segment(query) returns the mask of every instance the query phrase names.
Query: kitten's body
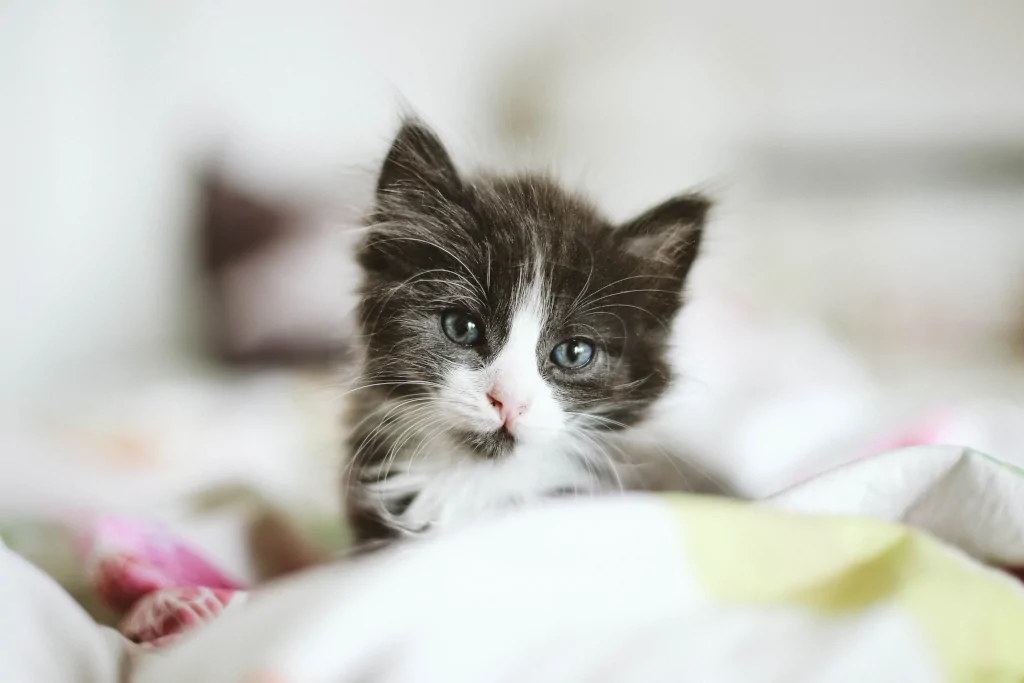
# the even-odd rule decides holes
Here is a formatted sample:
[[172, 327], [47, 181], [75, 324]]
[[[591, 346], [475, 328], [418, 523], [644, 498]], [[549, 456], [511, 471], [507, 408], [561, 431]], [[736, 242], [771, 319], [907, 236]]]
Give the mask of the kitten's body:
[[666, 356], [687, 273], [697, 253], [707, 202], [696, 195], [672, 199], [622, 226], [612, 226], [589, 204], [538, 176], [460, 178], [437, 137], [414, 122], [404, 126], [385, 162], [378, 185], [378, 203], [359, 255], [365, 278], [360, 316], [365, 342], [360, 381], [350, 398], [350, 461], [344, 481], [349, 516], [359, 541], [379, 540], [445, 526], [501, 508], [558, 495], [586, 494], [623, 488], [627, 474], [618, 439], [640, 421], [673, 380]]

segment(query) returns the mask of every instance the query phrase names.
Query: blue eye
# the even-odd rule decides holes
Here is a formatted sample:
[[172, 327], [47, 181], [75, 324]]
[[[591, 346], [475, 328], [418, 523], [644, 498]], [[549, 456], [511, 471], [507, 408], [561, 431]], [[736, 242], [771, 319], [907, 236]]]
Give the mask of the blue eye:
[[581, 339], [571, 339], [556, 345], [551, 354], [551, 360], [557, 365], [566, 369], [579, 369], [589, 364], [594, 355], [595, 349], [591, 342]]
[[442, 330], [450, 340], [460, 345], [470, 347], [476, 345], [482, 339], [482, 326], [470, 316], [458, 311], [445, 311], [441, 317]]

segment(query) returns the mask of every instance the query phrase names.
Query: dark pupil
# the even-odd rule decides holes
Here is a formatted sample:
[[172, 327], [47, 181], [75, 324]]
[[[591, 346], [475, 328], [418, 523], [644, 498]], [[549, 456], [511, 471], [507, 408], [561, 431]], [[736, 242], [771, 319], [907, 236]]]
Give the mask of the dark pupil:
[[453, 322], [454, 331], [459, 338], [464, 338], [471, 336], [476, 326], [473, 321], [465, 317], [459, 317]]
[[566, 350], [566, 357], [569, 362], [574, 363], [578, 361], [583, 352], [583, 345], [579, 342], [573, 342], [568, 344]]

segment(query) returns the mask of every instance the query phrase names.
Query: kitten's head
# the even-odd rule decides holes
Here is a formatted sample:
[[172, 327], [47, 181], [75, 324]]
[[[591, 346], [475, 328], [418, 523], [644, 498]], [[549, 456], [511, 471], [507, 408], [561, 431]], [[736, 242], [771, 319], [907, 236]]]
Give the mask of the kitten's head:
[[440, 140], [420, 123], [406, 122], [392, 145], [378, 180], [376, 210], [358, 258], [366, 276], [360, 318], [366, 340], [365, 378], [395, 397], [417, 397], [434, 427], [456, 438], [478, 458], [508, 458], [521, 445], [554, 445], [564, 438], [585, 438], [595, 432], [622, 429], [636, 423], [671, 380], [666, 354], [671, 322], [681, 305], [685, 279], [697, 255], [709, 201], [695, 194], [673, 198], [621, 226], [612, 225], [586, 202], [538, 176], [461, 178]]

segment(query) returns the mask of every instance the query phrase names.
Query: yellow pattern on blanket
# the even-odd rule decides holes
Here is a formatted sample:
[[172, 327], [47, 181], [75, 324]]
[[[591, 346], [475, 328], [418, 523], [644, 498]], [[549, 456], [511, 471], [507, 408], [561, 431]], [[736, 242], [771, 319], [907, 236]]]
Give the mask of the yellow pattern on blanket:
[[[1024, 672], [1024, 593], [1011, 578], [973, 563], [957, 551], [906, 527], [864, 519], [820, 516], [800, 516], [717, 501], [680, 497], [671, 500], [683, 529], [688, 557], [695, 579], [707, 589], [718, 604], [802, 607], [822, 615], [850, 614], [887, 604], [904, 611], [924, 634], [950, 681], [1023, 680]], [[722, 543], [725, 538], [739, 539], [737, 543]]]

